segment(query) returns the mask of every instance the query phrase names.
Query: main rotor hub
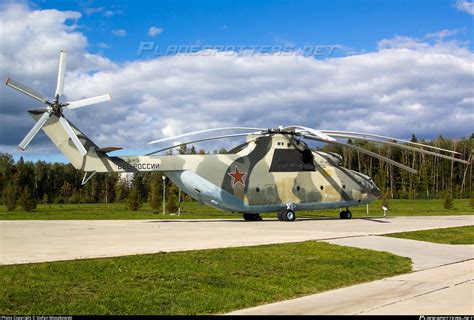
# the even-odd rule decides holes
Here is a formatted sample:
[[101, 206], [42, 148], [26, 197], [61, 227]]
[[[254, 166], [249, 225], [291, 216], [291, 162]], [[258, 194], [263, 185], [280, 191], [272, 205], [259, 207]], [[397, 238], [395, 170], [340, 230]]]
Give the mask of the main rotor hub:
[[263, 132], [265, 134], [273, 135], [278, 134], [293, 135], [291, 136], [301, 135], [293, 129], [287, 130], [289, 129], [284, 129], [281, 127], [277, 127], [279, 128], [270, 128]]

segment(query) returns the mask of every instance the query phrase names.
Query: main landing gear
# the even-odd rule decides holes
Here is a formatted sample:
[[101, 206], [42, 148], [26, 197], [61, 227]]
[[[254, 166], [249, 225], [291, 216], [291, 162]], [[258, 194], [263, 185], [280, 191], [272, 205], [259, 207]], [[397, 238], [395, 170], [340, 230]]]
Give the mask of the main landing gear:
[[262, 221], [262, 219], [259, 214], [254, 214], [244, 213], [243, 216], [244, 220], [247, 221]]
[[346, 210], [340, 211], [340, 219], [350, 219], [352, 218], [352, 214], [350, 210], [348, 209], [350, 208], [346, 208]]

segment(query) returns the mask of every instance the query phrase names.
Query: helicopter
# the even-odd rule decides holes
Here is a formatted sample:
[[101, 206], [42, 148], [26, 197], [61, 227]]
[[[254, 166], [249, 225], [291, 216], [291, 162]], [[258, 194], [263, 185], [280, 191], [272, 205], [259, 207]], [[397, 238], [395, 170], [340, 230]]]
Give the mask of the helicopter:
[[[19, 145], [23, 151], [41, 129], [65, 156], [75, 168], [85, 172], [82, 184], [86, 183], [96, 173], [160, 171], [184, 192], [201, 203], [223, 210], [242, 214], [245, 221], [262, 221], [260, 213], [276, 212], [279, 221], [295, 221], [297, 210], [340, 209], [340, 219], [352, 219], [350, 207], [367, 204], [381, 196], [380, 190], [369, 176], [343, 167], [341, 155], [310, 148], [304, 139], [355, 150], [415, 174], [414, 169], [359, 146], [341, 140], [346, 139], [374, 142], [463, 163], [468, 162], [455, 157], [458, 152], [414, 142], [373, 134], [347, 131], [319, 130], [298, 125], [281, 126], [276, 128], [231, 127], [206, 129], [149, 142], [153, 144], [171, 141], [205, 133], [230, 130], [246, 132], [214, 136], [180, 143], [140, 156], [110, 156], [109, 153], [123, 148], [117, 147], [100, 147], [63, 116], [63, 109], [74, 109], [111, 100], [110, 94], [69, 102], [62, 102], [67, 59], [67, 51], [61, 51], [55, 96], [52, 102], [36, 91], [9, 78], [5, 84], [45, 104], [46, 108], [27, 111], [37, 121]], [[168, 155], [156, 155], [158, 153], [192, 143], [245, 136], [245, 141], [225, 154]]]

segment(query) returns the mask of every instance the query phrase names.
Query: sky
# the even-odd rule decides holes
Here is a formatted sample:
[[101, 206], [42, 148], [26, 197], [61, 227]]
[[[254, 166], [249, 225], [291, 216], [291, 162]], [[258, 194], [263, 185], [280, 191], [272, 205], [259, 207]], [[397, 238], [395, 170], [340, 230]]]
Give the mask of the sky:
[[[381, 0], [351, 1], [228, 1], [3, 1], [0, 5], [0, 77], [11, 77], [49, 96], [54, 94], [60, 49], [69, 51], [64, 100], [69, 101], [107, 93], [112, 93], [113, 101], [66, 112], [66, 117], [101, 147], [121, 146], [127, 149], [116, 154], [142, 154], [167, 145], [149, 146], [146, 142], [191, 131], [224, 126], [248, 126], [265, 128], [296, 124], [321, 129], [360, 131], [407, 138], [413, 133], [420, 138], [430, 139], [439, 135], [453, 138], [470, 136], [473, 131], [474, 116], [473, 27], [474, 4], [468, 0], [424, 1]], [[34, 123], [25, 112], [31, 108], [41, 108], [41, 104], [3, 85], [0, 89], [0, 151], [30, 160], [66, 161], [42, 132], [25, 151], [19, 151], [17, 145]], [[196, 145], [210, 150], [223, 146], [232, 146], [240, 141]]]

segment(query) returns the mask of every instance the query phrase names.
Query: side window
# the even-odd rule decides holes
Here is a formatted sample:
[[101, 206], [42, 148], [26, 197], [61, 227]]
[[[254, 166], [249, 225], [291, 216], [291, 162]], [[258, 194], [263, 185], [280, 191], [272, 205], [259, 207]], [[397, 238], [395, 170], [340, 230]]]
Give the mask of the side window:
[[294, 149], [275, 149], [272, 161], [270, 168], [270, 172], [288, 172], [311, 171], [315, 171], [315, 169], [312, 152], [308, 149], [301, 151]]

